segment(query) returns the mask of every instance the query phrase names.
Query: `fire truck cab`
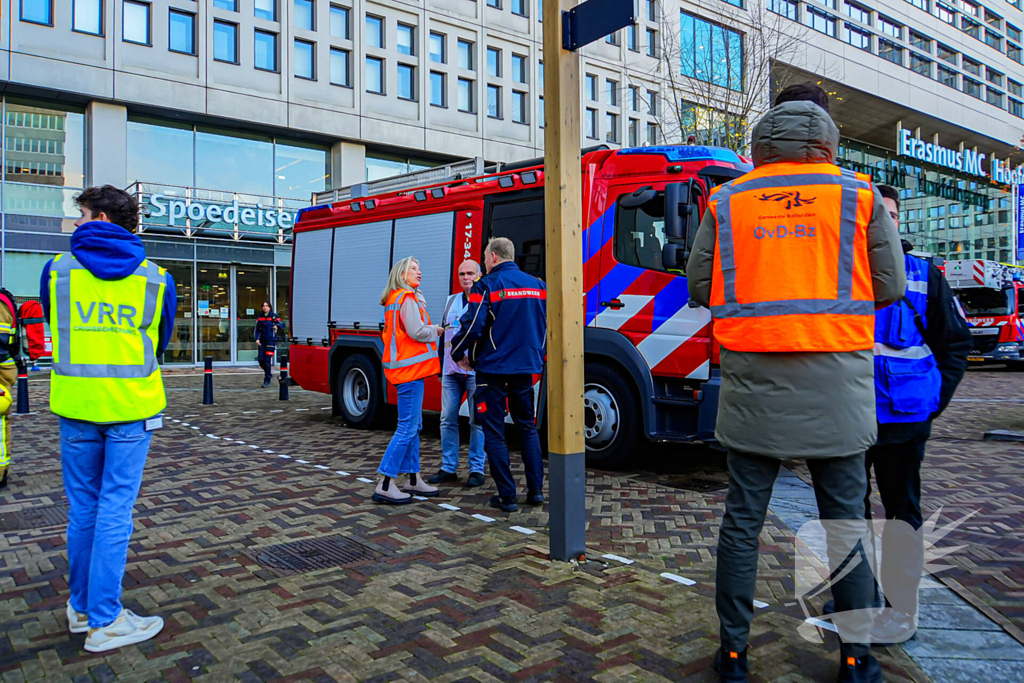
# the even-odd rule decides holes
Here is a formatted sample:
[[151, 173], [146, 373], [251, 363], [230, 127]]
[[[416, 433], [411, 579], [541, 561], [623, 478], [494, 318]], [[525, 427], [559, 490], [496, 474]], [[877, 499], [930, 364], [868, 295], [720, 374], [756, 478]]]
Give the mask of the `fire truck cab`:
[[[683, 269], [711, 188], [748, 172], [751, 164], [728, 149], [699, 146], [662, 146], [619, 150], [596, 148], [583, 151], [582, 169], [585, 348], [585, 427], [588, 462], [608, 466], [623, 462], [639, 439], [687, 442], [713, 440], [720, 380], [709, 310], [690, 304]], [[459, 291], [457, 269], [465, 258], [480, 262], [488, 239], [503, 235], [514, 242], [518, 267], [539, 278], [545, 279], [544, 171], [541, 159], [489, 168], [479, 159], [318, 194], [312, 207], [301, 211], [294, 230], [291, 302], [291, 373], [300, 387], [333, 394], [334, 413], [358, 429], [375, 425], [385, 403], [396, 404], [396, 392], [383, 378], [380, 297], [391, 266], [405, 256], [416, 255], [423, 273], [422, 289], [432, 318], [438, 320], [449, 294]], [[428, 377], [424, 408], [440, 410], [440, 381]], [[545, 420], [544, 377], [538, 383], [538, 420]]]
[[946, 262], [946, 278], [960, 303], [971, 329], [973, 344], [969, 361], [981, 363], [1004, 362], [1015, 365], [1024, 361], [1024, 269], [985, 260], [962, 260]]

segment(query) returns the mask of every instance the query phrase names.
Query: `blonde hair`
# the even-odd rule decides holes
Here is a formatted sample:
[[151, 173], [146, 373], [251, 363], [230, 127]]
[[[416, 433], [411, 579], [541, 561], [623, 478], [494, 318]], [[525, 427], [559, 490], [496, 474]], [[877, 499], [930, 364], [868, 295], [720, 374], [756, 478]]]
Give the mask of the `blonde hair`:
[[503, 237], [495, 237], [490, 239], [485, 249], [504, 261], [514, 261], [515, 257], [515, 250], [514, 245], [510, 239]]
[[395, 263], [390, 272], [388, 279], [387, 284], [382, 293], [380, 301], [380, 305], [384, 306], [393, 291], [397, 289], [404, 289], [413, 291], [406, 281], [406, 278], [410, 265], [415, 262], [418, 266], [418, 260], [412, 256], [408, 256]]

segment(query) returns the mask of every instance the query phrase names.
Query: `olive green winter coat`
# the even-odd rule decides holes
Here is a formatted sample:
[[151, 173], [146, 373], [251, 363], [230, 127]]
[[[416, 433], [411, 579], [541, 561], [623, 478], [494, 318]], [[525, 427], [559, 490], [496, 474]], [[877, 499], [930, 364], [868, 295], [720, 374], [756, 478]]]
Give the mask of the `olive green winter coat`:
[[[722, 384], [715, 437], [730, 449], [784, 459], [840, 457], [862, 452], [875, 443], [877, 434], [872, 350], [826, 353], [759, 353], [731, 351], [723, 347], [721, 353]], [[753, 130], [752, 147], [755, 166], [778, 162], [835, 163], [840, 132], [825, 110], [810, 102], [788, 102], [771, 109]], [[904, 259], [896, 226], [875, 189], [874, 212], [867, 231], [869, 262], [877, 308], [894, 303], [904, 294], [906, 286]], [[699, 228], [687, 266], [690, 298], [708, 307], [712, 280], [721, 275], [712, 271], [717, 227], [709, 210]]]

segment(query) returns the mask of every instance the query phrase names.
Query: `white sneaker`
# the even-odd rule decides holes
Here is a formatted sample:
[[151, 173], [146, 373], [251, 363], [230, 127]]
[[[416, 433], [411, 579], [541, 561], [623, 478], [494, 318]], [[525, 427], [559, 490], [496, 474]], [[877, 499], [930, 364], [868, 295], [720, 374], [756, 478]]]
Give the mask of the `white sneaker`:
[[87, 613], [77, 611], [73, 609], [69, 599], [66, 608], [66, 612], [70, 633], [78, 634], [87, 632], [89, 630], [88, 623]]
[[161, 631], [164, 625], [164, 620], [160, 617], [141, 617], [124, 608], [121, 613], [113, 623], [101, 628], [90, 628], [85, 643], [85, 649], [90, 652], [102, 652], [137, 643], [153, 638]]

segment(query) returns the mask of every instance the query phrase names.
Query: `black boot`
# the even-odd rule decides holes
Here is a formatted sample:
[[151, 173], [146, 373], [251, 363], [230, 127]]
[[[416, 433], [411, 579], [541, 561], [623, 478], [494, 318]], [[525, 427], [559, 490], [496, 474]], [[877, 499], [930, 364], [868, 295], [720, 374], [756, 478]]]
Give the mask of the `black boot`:
[[857, 658], [841, 654], [841, 661], [837, 677], [837, 683], [883, 683], [882, 671], [879, 662], [870, 654]]
[[262, 385], [262, 388], [266, 388], [270, 386], [271, 382], [271, 378], [270, 377], [266, 377]]
[[9, 467], [5, 467], [2, 479], [0, 479], [0, 489], [6, 488], [8, 484]]
[[723, 683], [747, 683], [748, 679], [749, 667], [747, 659], [747, 648], [740, 652], [726, 652], [721, 646], [714, 657], [714, 669], [719, 675], [719, 680]]

